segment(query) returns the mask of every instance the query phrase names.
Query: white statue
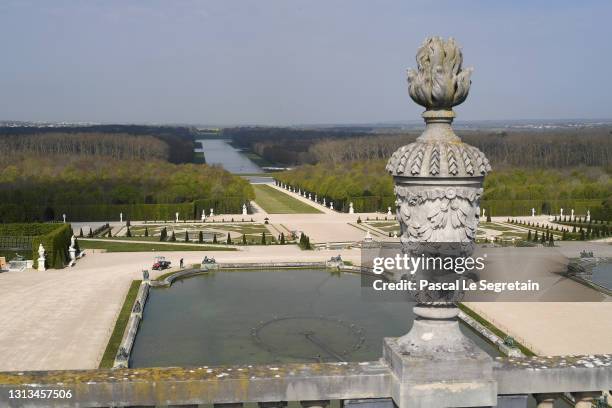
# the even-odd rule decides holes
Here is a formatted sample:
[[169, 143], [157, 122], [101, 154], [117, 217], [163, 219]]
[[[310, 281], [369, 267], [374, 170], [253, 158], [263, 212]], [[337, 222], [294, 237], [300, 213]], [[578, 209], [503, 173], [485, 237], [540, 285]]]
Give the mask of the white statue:
[[391, 207], [388, 207], [387, 216], [392, 216]]
[[248, 214], [247, 209], [247, 208], [246, 204], [243, 204], [242, 211], [242, 215], [246, 215]]
[[210, 212], [209, 216], [212, 217], [214, 216], [214, 213], [213, 208], [210, 208]]
[[563, 212], [564, 212], [563, 208], [560, 208], [560, 218], [563, 218]]
[[574, 218], [574, 209], [571, 209], [571, 213], [570, 220], [572, 220], [573, 222]]
[[369, 230], [367, 230], [366, 235], [364, 239], [365, 242], [371, 242], [373, 239], [371, 235]]
[[76, 261], [76, 238], [74, 234], [71, 237], [71, 243], [69, 248], [69, 252], [70, 258], [72, 262]]
[[44, 247], [43, 246], [40, 242], [38, 252], [39, 256], [38, 261], [38, 266], [37, 270], [40, 271], [46, 271], [45, 262], [46, 262], [45, 251]]
[[334, 203], [330, 201], [330, 209], [333, 210], [334, 210], [333, 204]]
[[66, 223], [66, 214], [64, 214], [66, 213], [62, 214], [63, 219], [63, 223]]
[[124, 222], [123, 221], [123, 214], [124, 213], [120, 212], [120, 223]]
[[586, 221], [589, 222], [590, 222], [591, 217], [590, 214], [590, 210], [587, 210], [587, 214]]
[[300, 195], [302, 195], [301, 189], [298, 189], [298, 195], [302, 196]]
[[531, 216], [534, 217], [535, 217], [535, 208], [532, 208], [531, 211]]
[[322, 203], [324, 207], [325, 205], [326, 207], [326, 200], [324, 196], [323, 201]]
[[314, 201], [316, 203], [318, 203], [318, 196], [319, 195], [315, 194]]
[[311, 200], [312, 200], [312, 195], [310, 192], [308, 195], [308, 199]]
[[349, 214], [354, 214], [354, 211], [353, 202], [350, 202], [349, 205]]
[[486, 213], [486, 209], [484, 208], [482, 208], [482, 218], [485, 218]]
[[176, 212], [175, 215], [175, 222], [178, 223], [179, 221], [179, 212]]
[[205, 210], [203, 208], [201, 215], [201, 221], [204, 222], [206, 218]]

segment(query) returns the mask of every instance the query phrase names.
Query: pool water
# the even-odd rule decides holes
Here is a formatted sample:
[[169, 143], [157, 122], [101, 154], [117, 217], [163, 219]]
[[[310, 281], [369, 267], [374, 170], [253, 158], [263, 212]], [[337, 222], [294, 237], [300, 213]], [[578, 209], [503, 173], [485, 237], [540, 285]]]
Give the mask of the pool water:
[[[412, 304], [396, 302], [391, 303], [369, 302], [360, 297], [360, 279], [358, 275], [314, 269], [290, 269], [284, 270], [230, 271], [216, 272], [177, 281], [169, 288], [151, 289], [129, 364], [133, 367], [215, 365], [331, 361], [356, 361], [373, 360], [382, 356], [382, 338], [404, 335], [409, 329], [413, 321]], [[462, 327], [463, 331], [491, 355], [499, 355], [497, 350], [466, 327]]]
[[592, 281], [597, 284], [607, 288], [608, 289], [612, 290], [612, 262], [607, 262], [598, 265], [593, 268], [592, 273]]

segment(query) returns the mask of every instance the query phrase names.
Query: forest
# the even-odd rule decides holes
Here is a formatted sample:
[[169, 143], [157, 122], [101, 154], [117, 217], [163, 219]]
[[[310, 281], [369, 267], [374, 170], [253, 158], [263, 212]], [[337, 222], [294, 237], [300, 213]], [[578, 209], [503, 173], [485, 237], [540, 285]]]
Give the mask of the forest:
[[[478, 148], [485, 153], [495, 168], [520, 167], [545, 168], [562, 168], [580, 166], [610, 166], [612, 158], [612, 131], [607, 128], [593, 128], [578, 130], [533, 131], [507, 131], [502, 132], [480, 131], [458, 131], [457, 133], [465, 142]], [[347, 161], [377, 159], [386, 159], [399, 147], [414, 141], [419, 133], [409, 133], [394, 135], [378, 135], [347, 140], [330, 139], [321, 141], [312, 145], [309, 150], [317, 162], [343, 163]]]
[[167, 143], [157, 138], [150, 136], [135, 136], [119, 133], [115, 134], [95, 133], [46, 133], [44, 134], [20, 135], [7, 135], [0, 138], [0, 156], [13, 159], [23, 156], [42, 158], [46, 156], [67, 155], [92, 158], [101, 157], [122, 160], [169, 160], [169, 147]]
[[[287, 166], [322, 162], [339, 163], [356, 160], [387, 159], [398, 147], [412, 142], [420, 135], [421, 131], [398, 132], [390, 133], [385, 129], [375, 131], [367, 128], [337, 128], [314, 130], [256, 127], [258, 128], [231, 128], [222, 130], [225, 136], [232, 139], [234, 146], [249, 149], [270, 162]], [[612, 155], [612, 128], [603, 126], [597, 127], [545, 130], [521, 129], [495, 130], [460, 130], [456, 132], [464, 141], [482, 150], [496, 168], [509, 167], [523, 167], [552, 168], [582, 166], [609, 166]]]
[[250, 150], [268, 162], [277, 165], [284, 166], [317, 162], [310, 149], [312, 145], [323, 140], [367, 136], [372, 129], [356, 127], [344, 128], [314, 129], [303, 129], [280, 127], [236, 127], [223, 129], [221, 134], [224, 138], [232, 140], [232, 144], [236, 147]]
[[166, 144], [168, 150], [166, 160], [172, 163], [190, 163], [194, 162], [194, 136], [197, 132], [190, 127], [172, 126], [128, 125], [91, 125], [87, 126], [36, 127], [28, 126], [0, 126], [0, 140], [26, 136], [39, 136], [47, 134], [54, 134], [60, 137], [64, 136], [68, 137], [72, 134], [77, 134], [82, 138], [87, 137], [91, 137], [95, 139], [103, 135], [109, 137], [113, 135], [149, 136], [158, 140]]
[[67, 213], [71, 220], [93, 220], [104, 221], [116, 218], [121, 211], [127, 216], [154, 219], [170, 219], [176, 211], [190, 218], [195, 218], [200, 210], [214, 208], [217, 213], [240, 213], [242, 204], [255, 196], [249, 182], [218, 167], [192, 163], [174, 164], [169, 161], [171, 148], [166, 141], [150, 135], [135, 135], [120, 133], [66, 133], [49, 132], [40, 134], [0, 136], [0, 156], [11, 159], [0, 161], [0, 222], [47, 221], [61, 219], [63, 213]]

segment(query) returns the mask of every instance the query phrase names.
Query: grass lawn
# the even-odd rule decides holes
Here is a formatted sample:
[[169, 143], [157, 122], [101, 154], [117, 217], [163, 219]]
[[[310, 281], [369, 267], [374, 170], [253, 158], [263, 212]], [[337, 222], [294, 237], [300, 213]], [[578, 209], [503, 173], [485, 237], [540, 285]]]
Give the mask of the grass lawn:
[[379, 229], [386, 232], [397, 232], [399, 235], [400, 228], [399, 223], [396, 221], [366, 221], [365, 224], [366, 224]]
[[227, 248], [222, 246], [192, 245], [170, 245], [157, 242], [147, 243], [131, 243], [107, 241], [88, 241], [84, 239], [78, 240], [80, 248], [85, 249], [104, 249], [108, 252], [123, 252], [174, 251], [234, 251], [236, 248]]
[[505, 231], [509, 232], [512, 231], [517, 231], [517, 229], [509, 226], [502, 225], [497, 223], [489, 222], [481, 222], [480, 221], [479, 226], [483, 228], [488, 229], [499, 231]]
[[142, 281], [140, 280], [134, 280], [132, 282], [125, 299], [121, 310], [119, 314], [112, 333], [100, 363], [99, 368], [112, 368], [116, 354], [120, 345], [125, 329], [129, 319], [134, 301], [138, 293], [139, 288]]
[[294, 198], [268, 185], [255, 184], [257, 185], [253, 185], [256, 196], [255, 201], [267, 212], [273, 214], [304, 213], [321, 213], [321, 211], [310, 205]]

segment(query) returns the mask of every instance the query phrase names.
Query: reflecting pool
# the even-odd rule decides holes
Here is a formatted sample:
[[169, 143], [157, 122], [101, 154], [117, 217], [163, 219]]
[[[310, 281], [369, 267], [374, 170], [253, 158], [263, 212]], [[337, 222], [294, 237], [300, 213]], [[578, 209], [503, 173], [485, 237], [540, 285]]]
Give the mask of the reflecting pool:
[[[407, 303], [381, 303], [362, 300], [360, 296], [360, 279], [358, 275], [313, 269], [287, 269], [281, 270], [227, 271], [216, 272], [174, 282], [171, 288], [153, 288], [150, 293], [130, 361], [131, 367], [253, 364], [277, 362], [358, 361], [377, 359], [382, 355], [382, 337], [399, 336], [407, 332], [412, 323], [412, 305]], [[492, 355], [498, 355], [498, 351], [467, 328], [463, 327], [464, 332]]]

